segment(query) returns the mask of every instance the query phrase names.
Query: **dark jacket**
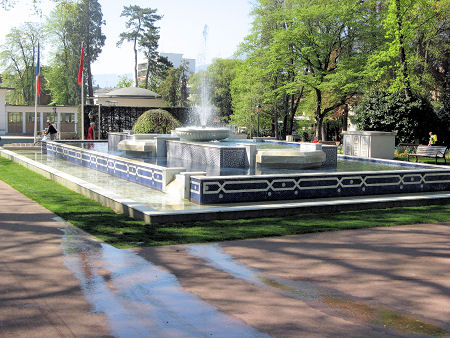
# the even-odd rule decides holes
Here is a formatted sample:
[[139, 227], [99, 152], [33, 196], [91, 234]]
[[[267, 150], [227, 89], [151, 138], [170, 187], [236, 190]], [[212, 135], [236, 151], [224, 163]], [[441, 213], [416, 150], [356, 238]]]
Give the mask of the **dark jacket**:
[[47, 134], [53, 134], [57, 133], [57, 131], [53, 125], [51, 124], [50, 124], [46, 133]]

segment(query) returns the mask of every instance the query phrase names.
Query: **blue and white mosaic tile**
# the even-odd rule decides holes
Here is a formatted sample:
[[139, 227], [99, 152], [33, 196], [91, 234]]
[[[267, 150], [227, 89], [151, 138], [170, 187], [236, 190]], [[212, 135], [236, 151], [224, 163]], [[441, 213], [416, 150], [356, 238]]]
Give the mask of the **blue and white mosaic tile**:
[[191, 200], [202, 204], [259, 201], [292, 200], [319, 198], [391, 194], [402, 194], [450, 190], [450, 171], [446, 170], [432, 169], [434, 170], [402, 171], [389, 171], [374, 173], [367, 172], [363, 173], [306, 174], [292, 175], [281, 177], [277, 176], [217, 177], [191, 177]]
[[145, 163], [141, 163], [134, 161], [126, 160], [116, 156], [100, 153], [90, 150], [53, 142], [43, 143], [48, 154], [97, 170], [125, 179], [132, 182], [141, 184], [157, 190], [163, 191], [163, 168]]

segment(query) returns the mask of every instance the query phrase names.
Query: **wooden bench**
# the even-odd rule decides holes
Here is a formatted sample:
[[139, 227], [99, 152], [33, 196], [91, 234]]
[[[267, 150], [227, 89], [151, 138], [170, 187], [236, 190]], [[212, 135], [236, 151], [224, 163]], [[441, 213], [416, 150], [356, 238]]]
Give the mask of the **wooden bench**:
[[437, 160], [440, 156], [444, 159], [444, 163], [446, 164], [446, 160], [445, 155], [447, 148], [446, 146], [431, 146], [419, 145], [417, 148], [416, 153], [410, 154], [408, 154], [408, 162], [410, 156], [414, 157], [415, 155], [416, 159], [416, 162], [418, 162], [418, 157], [424, 157], [435, 158], [435, 162], [437, 165]]

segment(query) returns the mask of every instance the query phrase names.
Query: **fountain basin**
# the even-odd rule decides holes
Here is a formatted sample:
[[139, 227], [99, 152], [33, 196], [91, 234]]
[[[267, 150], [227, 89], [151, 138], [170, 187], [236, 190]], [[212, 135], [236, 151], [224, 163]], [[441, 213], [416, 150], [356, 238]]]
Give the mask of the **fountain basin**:
[[230, 130], [227, 128], [198, 127], [184, 127], [182, 128], [176, 128], [175, 131], [176, 135], [182, 140], [198, 142], [206, 142], [216, 140], [221, 140], [230, 137]]

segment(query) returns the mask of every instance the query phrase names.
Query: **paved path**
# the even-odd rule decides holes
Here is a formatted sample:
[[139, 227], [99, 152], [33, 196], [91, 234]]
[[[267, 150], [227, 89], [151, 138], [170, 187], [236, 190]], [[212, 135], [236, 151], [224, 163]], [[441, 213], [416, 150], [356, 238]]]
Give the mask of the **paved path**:
[[[450, 336], [450, 223], [430, 224], [291, 236], [200, 245], [186, 245], [120, 250], [85, 239], [71, 243], [72, 252], [77, 243], [82, 243], [74, 264], [83, 278], [75, 278], [64, 256], [67, 252], [61, 230], [66, 224], [54, 220], [54, 215], [0, 181], [0, 332], [0, 337], [54, 337], [118, 335], [127, 331], [126, 325], [146, 325], [145, 311], [167, 314], [152, 319], [163, 323], [151, 323], [156, 331], [146, 331], [149, 337], [200, 336], [199, 332], [183, 335], [186, 326], [200, 325], [201, 317], [190, 315], [195, 309], [187, 303], [216, 308], [227, 317], [221, 317], [208, 309], [211, 319], [228, 323], [228, 316], [236, 321], [224, 326], [223, 333], [232, 325], [235, 329], [281, 337], [327, 337]], [[115, 298], [115, 315], [120, 312], [120, 325], [111, 328], [111, 312], [105, 311], [91, 312], [111, 303], [108, 297]], [[154, 285], [169, 293], [181, 286], [175, 295], [151, 295]], [[163, 325], [184, 314], [185, 318], [169, 330]], [[182, 298], [184, 291], [200, 300]], [[103, 296], [96, 300], [96, 286]], [[128, 269], [126, 265], [139, 265], [138, 269]], [[160, 303], [169, 300], [172, 307]], [[223, 337], [252, 335], [229, 335], [222, 333]]]
[[63, 223], [54, 220], [55, 215], [0, 181], [0, 322], [0, 337], [95, 337], [109, 334], [103, 315], [90, 313], [91, 306], [85, 299], [77, 279], [73, 275], [64, 265], [61, 244]]

